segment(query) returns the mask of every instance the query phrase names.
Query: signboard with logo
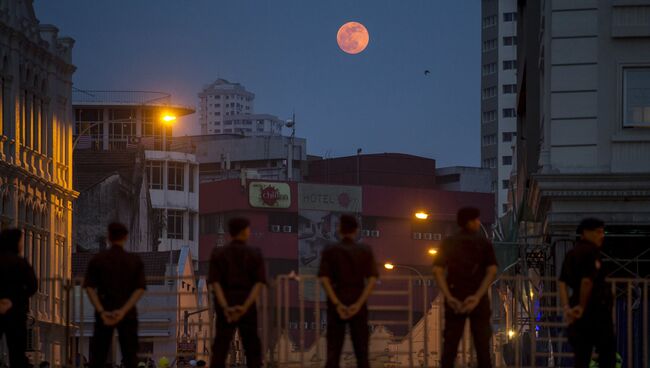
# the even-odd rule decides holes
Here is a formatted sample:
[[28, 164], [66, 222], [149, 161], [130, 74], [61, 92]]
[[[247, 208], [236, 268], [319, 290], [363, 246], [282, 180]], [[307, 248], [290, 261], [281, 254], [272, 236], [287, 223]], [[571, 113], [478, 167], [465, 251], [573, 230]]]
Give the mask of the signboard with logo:
[[[337, 228], [341, 214], [355, 214], [360, 215], [362, 208], [362, 191], [360, 187], [333, 185], [325, 185], [300, 183], [298, 187], [299, 205], [298, 235], [299, 239], [299, 274], [313, 275], [317, 274], [322, 251], [327, 245], [338, 241]], [[316, 284], [310, 280], [305, 285], [305, 299], [313, 301], [318, 300], [324, 300], [324, 294], [316, 295]]]
[[287, 183], [267, 182], [251, 182], [249, 185], [249, 203], [252, 207], [259, 208], [289, 208], [291, 204], [291, 194], [290, 187]]

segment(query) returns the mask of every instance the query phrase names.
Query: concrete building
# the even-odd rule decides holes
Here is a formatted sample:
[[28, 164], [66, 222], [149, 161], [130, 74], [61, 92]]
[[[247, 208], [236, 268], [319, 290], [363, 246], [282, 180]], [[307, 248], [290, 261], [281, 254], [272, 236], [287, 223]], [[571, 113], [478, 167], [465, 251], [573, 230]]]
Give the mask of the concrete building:
[[[72, 216], [73, 202], [77, 195], [72, 186], [72, 136], [71, 83], [75, 68], [72, 64], [73, 39], [59, 36], [56, 26], [40, 24], [35, 15], [32, 1], [0, 1], [0, 220], [2, 228], [18, 227], [24, 230], [24, 257], [32, 264], [40, 281], [39, 290], [31, 301], [29, 346], [33, 361], [48, 360], [58, 367], [62, 362], [65, 345], [64, 326], [68, 323], [64, 311], [68, 302], [61, 283], [71, 279], [70, 257], [72, 246]], [[0, 357], [4, 354], [0, 346]]]
[[510, 177], [513, 170], [513, 151], [516, 140], [516, 130], [517, 54], [517, 0], [485, 0], [481, 2], [482, 14], [481, 100], [481, 166], [492, 170], [492, 189], [495, 194], [497, 216], [501, 216], [508, 211], [509, 207], [508, 191], [510, 187]]
[[254, 113], [254, 93], [247, 91], [240, 83], [233, 83], [221, 78], [204, 87], [199, 94], [199, 122], [202, 135], [219, 134], [240, 134], [249, 136], [266, 135], [280, 135], [285, 122], [272, 115]]
[[635, 262], [647, 258], [646, 252], [650, 235], [650, 142], [650, 53], [650, 1], [585, 0], [568, 1], [519, 1], [519, 32], [518, 117], [517, 158], [518, 174], [514, 197], [518, 212], [517, 219], [538, 225], [534, 229], [544, 242], [554, 243], [556, 272], [575, 233], [575, 228], [581, 217], [592, 216], [602, 218], [609, 226], [604, 248], [607, 258], [620, 259], [630, 262], [628, 267], [615, 267], [616, 275], [644, 277], [650, 273], [647, 262]]
[[190, 147], [194, 150], [199, 167], [201, 182], [238, 178], [244, 178], [268, 180], [302, 180], [306, 172], [307, 150], [305, 138], [289, 137], [279, 135], [251, 136], [228, 134], [212, 134], [195, 136], [177, 137], [176, 141], [182, 146]]
[[437, 168], [435, 171], [436, 188], [441, 190], [452, 191], [470, 192], [491, 193], [492, 173], [490, 169], [486, 168], [466, 167], [457, 166], [453, 167]]
[[[188, 245], [194, 255], [198, 254], [198, 165], [192, 150], [176, 140], [172, 136], [173, 122], [176, 117], [192, 114], [194, 110], [190, 107], [172, 104], [170, 94], [158, 92], [116, 91], [97, 91], [75, 90], [73, 94], [76, 130], [74, 148], [76, 158], [77, 152], [99, 159], [108, 152], [124, 152], [132, 150], [144, 150], [145, 170], [151, 204], [155, 212], [154, 222], [162, 224], [159, 242], [156, 248], [161, 251], [176, 249]], [[147, 212], [142, 208], [141, 213]]]

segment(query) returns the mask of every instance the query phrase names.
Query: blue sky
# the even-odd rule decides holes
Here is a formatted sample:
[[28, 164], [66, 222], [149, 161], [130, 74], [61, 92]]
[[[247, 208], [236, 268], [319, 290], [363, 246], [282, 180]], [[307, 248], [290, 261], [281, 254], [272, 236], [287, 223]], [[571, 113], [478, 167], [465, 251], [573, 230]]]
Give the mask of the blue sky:
[[[288, 118], [295, 109], [298, 135], [307, 138], [309, 154], [334, 156], [353, 155], [359, 147], [366, 153], [399, 152], [435, 158], [439, 166], [480, 164], [480, 2], [475, 0], [438, 1], [432, 0], [184, 0], [35, 0], [34, 5], [39, 21], [56, 25], [62, 34], [74, 37], [75, 86], [83, 89], [158, 90], [172, 93], [175, 102], [196, 106], [201, 87], [219, 77], [240, 83], [256, 94], [255, 111]], [[362, 54], [346, 55], [336, 45], [337, 28], [349, 21], [362, 22], [370, 33], [370, 44]], [[198, 134], [198, 118], [197, 114], [179, 121], [178, 134]], [[424, 69], [432, 72], [425, 77]]]

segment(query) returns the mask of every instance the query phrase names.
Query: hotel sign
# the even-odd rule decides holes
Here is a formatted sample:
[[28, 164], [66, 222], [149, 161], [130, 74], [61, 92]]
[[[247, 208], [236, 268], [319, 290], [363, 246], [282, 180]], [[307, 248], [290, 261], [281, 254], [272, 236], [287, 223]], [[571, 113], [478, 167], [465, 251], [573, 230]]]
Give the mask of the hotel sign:
[[362, 211], [362, 191], [360, 186], [326, 185], [301, 183], [298, 185], [299, 205], [299, 209], [319, 210], [324, 211], [356, 213]]
[[291, 204], [291, 192], [290, 187], [287, 183], [267, 182], [251, 182], [249, 185], [249, 202], [252, 207], [257, 208], [289, 208]]

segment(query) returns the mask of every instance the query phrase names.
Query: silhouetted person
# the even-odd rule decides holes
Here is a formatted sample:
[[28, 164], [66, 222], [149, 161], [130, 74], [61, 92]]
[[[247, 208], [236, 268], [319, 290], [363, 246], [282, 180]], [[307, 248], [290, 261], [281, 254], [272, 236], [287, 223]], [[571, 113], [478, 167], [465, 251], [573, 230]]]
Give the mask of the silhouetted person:
[[[612, 292], [605, 279], [607, 275], [602, 263], [600, 250], [605, 237], [604, 222], [594, 218], [588, 218], [581, 221], [578, 227], [577, 232], [580, 236], [573, 249], [568, 252], [563, 263], [560, 277], [559, 288], [561, 302], [564, 308], [565, 318], [569, 324], [568, 337], [574, 351], [574, 367], [579, 368], [588, 367], [590, 363], [593, 349], [597, 349], [600, 368], [614, 368], [616, 364], [616, 341], [612, 317], [613, 299]], [[572, 292], [569, 298], [568, 287]]]
[[460, 231], [444, 240], [436, 256], [433, 269], [437, 284], [445, 298], [445, 320], [443, 336], [443, 348], [441, 360], [441, 368], [452, 368], [456, 359], [459, 342], [463, 334], [465, 323], [469, 318], [479, 368], [486, 368], [491, 367], [490, 340], [492, 334], [491, 325], [491, 312], [487, 292], [497, 273], [497, 263], [493, 246], [489, 240], [481, 235], [480, 211], [476, 208], [467, 207], [459, 210], [457, 214], [457, 221]]
[[146, 288], [144, 266], [139, 256], [126, 252], [123, 247], [128, 237], [128, 229], [121, 223], [111, 223], [108, 227], [108, 239], [110, 243], [110, 248], [99, 253], [92, 258], [88, 265], [83, 285], [91, 302], [95, 308], [95, 318], [94, 333], [90, 345], [90, 366], [97, 368], [104, 367], [109, 352], [111, 348], [114, 329], [118, 330], [120, 347], [125, 368], [137, 368], [138, 334], [138, 324], [136, 304], [144, 293]]
[[326, 367], [339, 367], [340, 358], [344, 341], [346, 325], [349, 325], [351, 338], [358, 367], [365, 368], [369, 367], [368, 352], [369, 335], [367, 301], [376, 284], [378, 273], [373, 253], [370, 247], [356, 242], [358, 231], [358, 223], [355, 217], [350, 215], [341, 215], [339, 225], [340, 242], [326, 247], [323, 251], [318, 275], [328, 296], [327, 311], [327, 358]]
[[234, 218], [229, 221], [228, 228], [232, 240], [228, 245], [214, 249], [211, 256], [208, 282], [215, 294], [216, 300], [215, 305], [218, 316], [215, 340], [213, 344], [210, 368], [221, 368], [226, 366], [226, 361], [231, 341], [236, 329], [239, 330], [245, 352], [248, 367], [260, 367], [262, 363], [261, 344], [257, 332], [257, 314], [256, 301], [261, 290], [266, 281], [265, 266], [260, 250], [247, 245], [250, 234], [250, 223], [248, 219], [242, 218]]
[[27, 367], [28, 362], [25, 354], [27, 339], [26, 319], [29, 308], [29, 298], [36, 292], [38, 287], [36, 277], [32, 267], [21, 255], [23, 247], [23, 235], [21, 230], [13, 228], [4, 230], [0, 233], [0, 339], [5, 335], [9, 354], [10, 366], [22, 368]]

